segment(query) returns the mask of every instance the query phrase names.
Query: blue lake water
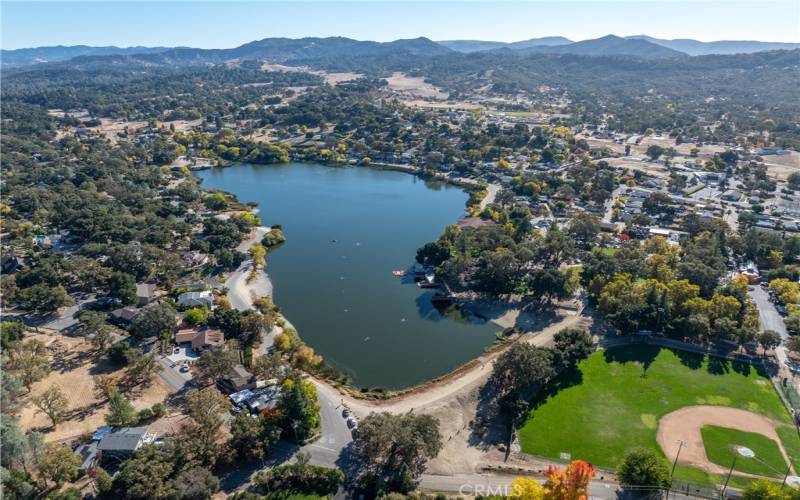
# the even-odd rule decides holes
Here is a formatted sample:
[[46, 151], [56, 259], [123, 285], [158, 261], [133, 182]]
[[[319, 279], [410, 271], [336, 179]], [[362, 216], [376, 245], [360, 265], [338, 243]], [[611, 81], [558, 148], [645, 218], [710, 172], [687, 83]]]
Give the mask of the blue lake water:
[[288, 241], [267, 255], [267, 271], [274, 284], [274, 301], [299, 332], [300, 336], [332, 365], [348, 374], [356, 387], [403, 388], [440, 376], [480, 354], [493, 340], [498, 327], [489, 323], [469, 321], [455, 310], [441, 312], [431, 304], [432, 291], [418, 288], [412, 281], [392, 276], [391, 271], [412, 266], [417, 248], [439, 236], [445, 227], [463, 216], [467, 194], [456, 187], [437, 182], [428, 182], [406, 173], [357, 167], [332, 167], [304, 162], [281, 165], [242, 165], [198, 172], [204, 186], [232, 192], [243, 202], [258, 202], [263, 225], [281, 224]]

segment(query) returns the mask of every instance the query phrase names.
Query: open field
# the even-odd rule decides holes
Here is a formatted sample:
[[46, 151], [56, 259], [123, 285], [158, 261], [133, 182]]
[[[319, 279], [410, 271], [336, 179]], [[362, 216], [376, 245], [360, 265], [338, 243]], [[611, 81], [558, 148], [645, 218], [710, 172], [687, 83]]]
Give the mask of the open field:
[[786, 470], [787, 464], [777, 443], [773, 440], [759, 433], [742, 431], [728, 428], [708, 425], [702, 428], [702, 437], [705, 451], [710, 461], [720, 466], [727, 467], [732, 463], [736, 455], [735, 446], [745, 446], [755, 453], [754, 459], [737, 455], [734, 470], [762, 476], [775, 477], [783, 474]]
[[418, 97], [427, 98], [446, 99], [448, 94], [431, 84], [426, 82], [423, 77], [414, 77], [398, 72], [394, 72], [390, 77], [384, 78], [387, 82], [389, 89], [396, 92], [405, 93]]
[[[737, 408], [765, 416], [782, 425], [791, 426], [791, 418], [768, 379], [751, 366], [653, 346], [626, 346], [596, 352], [575, 369], [561, 375], [543, 391], [533, 405], [527, 421], [519, 432], [523, 452], [558, 459], [561, 452], [571, 453], [572, 458], [586, 459], [601, 467], [614, 468], [629, 449], [638, 446], [659, 450], [657, 431], [661, 417], [684, 407], [698, 405], [711, 405]], [[707, 472], [685, 467], [685, 476], [705, 476]]]
[[770, 155], [762, 157], [767, 168], [768, 174], [780, 180], [786, 180], [790, 174], [800, 171], [800, 153], [792, 150], [789, 154], [783, 155]]
[[[93, 375], [110, 374], [122, 378], [123, 371], [109, 362], [106, 357], [97, 357], [90, 343], [81, 338], [75, 338], [56, 335], [41, 335], [36, 338], [45, 343], [52, 357], [50, 374], [44, 379], [34, 384], [30, 395], [25, 396], [25, 403], [19, 413], [21, 429], [25, 431], [35, 429], [44, 432], [46, 441], [61, 440], [94, 431], [105, 424], [104, 418], [108, 410], [108, 404], [98, 400], [94, 394]], [[32, 404], [30, 397], [40, 394], [52, 385], [59, 386], [69, 402], [66, 420], [52, 430], [49, 419]], [[145, 408], [164, 400], [171, 390], [157, 376], [149, 387], [137, 387], [124, 394], [137, 410]]]

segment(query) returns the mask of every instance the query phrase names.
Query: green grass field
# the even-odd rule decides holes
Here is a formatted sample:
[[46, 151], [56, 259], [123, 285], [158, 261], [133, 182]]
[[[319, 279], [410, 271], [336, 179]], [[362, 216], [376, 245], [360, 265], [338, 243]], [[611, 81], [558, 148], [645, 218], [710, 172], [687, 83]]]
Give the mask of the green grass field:
[[728, 467], [733, 464], [735, 453], [734, 446], [744, 446], [755, 452], [756, 458], [748, 458], [737, 455], [734, 470], [747, 473], [770, 477], [779, 477], [785, 473], [787, 466], [778, 446], [774, 441], [761, 434], [741, 431], [734, 429], [708, 425], [703, 427], [701, 432], [707, 457], [712, 462], [723, 467]]
[[[541, 393], [533, 403], [527, 420], [519, 431], [522, 450], [527, 453], [557, 459], [562, 451], [570, 453], [573, 459], [586, 459], [600, 467], [615, 468], [630, 448], [640, 446], [661, 451], [656, 440], [658, 421], [662, 416], [685, 406], [698, 405], [723, 405], [756, 412], [791, 425], [791, 418], [768, 379], [748, 365], [652, 346], [627, 346], [597, 352], [579, 364], [576, 369], [561, 375]], [[675, 473], [688, 480], [704, 472], [686, 467]]]

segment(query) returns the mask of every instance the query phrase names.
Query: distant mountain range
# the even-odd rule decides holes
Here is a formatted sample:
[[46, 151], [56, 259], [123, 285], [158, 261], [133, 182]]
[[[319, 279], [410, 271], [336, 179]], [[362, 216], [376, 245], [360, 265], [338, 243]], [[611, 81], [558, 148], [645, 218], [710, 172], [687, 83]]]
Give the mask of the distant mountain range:
[[534, 38], [516, 42], [499, 42], [493, 41], [461, 40], [439, 41], [436, 42], [455, 51], [467, 53], [504, 48], [515, 49], [523, 49], [535, 46], [552, 46], [563, 45], [573, 43], [573, 41], [568, 38], [557, 36], [552, 37]]
[[565, 54], [591, 56], [632, 56], [646, 59], [671, 58], [712, 54], [750, 53], [769, 50], [800, 48], [800, 43], [782, 43], [747, 41], [730, 41], [702, 42], [688, 39], [664, 40], [641, 35], [624, 38], [612, 35], [600, 38], [575, 42], [563, 37], [544, 37], [509, 43], [492, 41], [456, 40], [436, 42], [424, 37], [386, 42], [362, 41], [341, 37], [291, 39], [287, 38], [267, 38], [228, 49], [213, 49], [153, 47], [121, 47], [61, 46], [30, 48], [0, 51], [0, 60], [4, 68], [20, 67], [40, 63], [53, 63], [71, 61], [77, 64], [102, 64], [103, 57], [114, 56], [119, 63], [150, 65], [212, 64], [233, 60], [264, 60], [278, 63], [311, 64], [319, 62], [343, 61], [368, 58], [377, 61], [413, 57], [430, 57], [461, 53], [500, 52], [523, 54]]
[[64, 61], [81, 56], [95, 56], [143, 54], [160, 52], [171, 49], [168, 47], [145, 47], [139, 46], [122, 48], [114, 46], [108, 46], [96, 47], [83, 45], [69, 46], [62, 45], [32, 48], [26, 48], [11, 50], [0, 50], [0, 57], [3, 66], [19, 66], [45, 62], [53, 62]]
[[644, 35], [628, 36], [627, 39], [638, 39], [643, 40], [685, 53], [692, 56], [718, 54], [727, 55], [731, 54], [750, 53], [773, 50], [794, 49], [800, 48], [800, 43], [763, 42], [759, 41], [721, 41], [705, 42], [689, 39], [676, 39], [670, 40], [654, 38]]

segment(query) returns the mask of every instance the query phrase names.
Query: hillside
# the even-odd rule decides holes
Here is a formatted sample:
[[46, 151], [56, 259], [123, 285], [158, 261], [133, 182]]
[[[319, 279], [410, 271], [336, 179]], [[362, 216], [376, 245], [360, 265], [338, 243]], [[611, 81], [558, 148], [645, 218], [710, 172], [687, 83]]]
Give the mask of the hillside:
[[631, 40], [635, 39], [642, 40], [685, 53], [692, 56], [716, 54], [742, 54], [776, 50], [787, 50], [800, 48], [800, 43], [760, 42], [762, 41], [722, 41], [704, 42], [691, 39], [674, 39], [672, 40], [660, 39], [643, 35], [637, 35], [625, 38]]
[[168, 47], [144, 47], [140, 46], [130, 47], [103, 46], [97, 47], [83, 45], [69, 46], [58, 46], [27, 48], [8, 50], [0, 50], [0, 58], [4, 67], [10, 67], [28, 65], [37, 63], [65, 61], [80, 56], [97, 56], [143, 54], [162, 52], [168, 50]]
[[439, 41], [437, 43], [455, 51], [466, 53], [505, 48], [517, 50], [537, 46], [552, 46], [568, 44], [574, 42], [566, 38], [558, 36], [549, 37], [535, 38], [514, 42], [505, 42], [472, 40], [461, 40]]
[[648, 59], [670, 58], [686, 56], [686, 54], [645, 40], [637, 39], [625, 39], [611, 34], [601, 38], [554, 46], [535, 46], [521, 50], [527, 53], [541, 53], [564, 54], [595, 56], [603, 56], [616, 55], [633, 56]]

